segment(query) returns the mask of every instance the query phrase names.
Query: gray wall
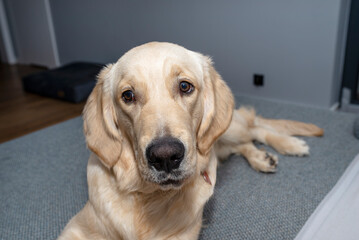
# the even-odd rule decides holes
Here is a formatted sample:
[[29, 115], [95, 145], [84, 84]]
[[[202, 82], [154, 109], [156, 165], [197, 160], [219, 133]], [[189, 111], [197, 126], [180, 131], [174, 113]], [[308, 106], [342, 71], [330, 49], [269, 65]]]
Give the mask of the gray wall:
[[[147, 1], [131, 0], [88, 0], [84, 1], [62, 0], [50, 0], [60, 60], [62, 64], [78, 60], [83, 60], [106, 63], [116, 61], [121, 55], [134, 46], [153, 40], [174, 42], [189, 48], [212, 56], [217, 69], [236, 94], [251, 95], [329, 108], [336, 101], [340, 83], [342, 60], [337, 58], [341, 56], [343, 46], [345, 42], [342, 37], [345, 26], [346, 12], [350, 0], [299, 0], [295, 1], [281, 0], [264, 1], [260, 0], [196, 0], [192, 1], [156, 0]], [[254, 87], [252, 83], [252, 73], [265, 73], [265, 86], [261, 88]]]
[[4, 0], [5, 7], [13, 41], [14, 48], [18, 63], [27, 64], [36, 64], [50, 67], [54, 67], [58, 65], [57, 52], [51, 34], [52, 23], [49, 14], [50, 10], [48, 4], [48, 0]]

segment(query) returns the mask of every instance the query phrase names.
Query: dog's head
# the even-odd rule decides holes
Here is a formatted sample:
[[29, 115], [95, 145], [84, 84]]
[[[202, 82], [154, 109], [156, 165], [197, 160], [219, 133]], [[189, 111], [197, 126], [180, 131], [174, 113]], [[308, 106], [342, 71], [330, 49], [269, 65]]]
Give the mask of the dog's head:
[[89, 98], [84, 111], [84, 129], [88, 146], [101, 160], [106, 167], [113, 170], [119, 182], [134, 187], [135, 184], [156, 186], [163, 190], [181, 187], [184, 183], [206, 166], [207, 162], [203, 162], [215, 141], [227, 128], [230, 124], [234, 102], [233, 97], [229, 88], [214, 69], [211, 60], [207, 57], [174, 44], [153, 42], [134, 48], [121, 57], [118, 62], [103, 69], [98, 77], [98, 83]]

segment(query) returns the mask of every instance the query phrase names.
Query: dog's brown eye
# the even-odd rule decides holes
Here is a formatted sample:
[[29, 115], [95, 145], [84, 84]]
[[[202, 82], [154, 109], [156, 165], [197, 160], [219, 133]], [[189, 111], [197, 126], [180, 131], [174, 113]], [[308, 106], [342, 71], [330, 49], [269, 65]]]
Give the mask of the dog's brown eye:
[[181, 81], [179, 85], [180, 91], [187, 94], [192, 92], [194, 90], [194, 86], [190, 83], [186, 81]]
[[135, 97], [134, 93], [130, 90], [126, 90], [128, 91], [123, 92], [122, 97], [123, 101], [126, 103], [134, 102], [135, 101]]

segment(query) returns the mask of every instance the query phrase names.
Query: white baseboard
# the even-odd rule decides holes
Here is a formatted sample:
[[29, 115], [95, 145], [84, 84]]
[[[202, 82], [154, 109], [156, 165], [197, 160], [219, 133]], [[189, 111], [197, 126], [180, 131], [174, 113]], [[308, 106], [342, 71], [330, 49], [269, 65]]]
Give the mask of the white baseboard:
[[339, 106], [339, 102], [337, 102], [333, 104], [330, 108], [331, 111], [336, 111], [337, 110]]

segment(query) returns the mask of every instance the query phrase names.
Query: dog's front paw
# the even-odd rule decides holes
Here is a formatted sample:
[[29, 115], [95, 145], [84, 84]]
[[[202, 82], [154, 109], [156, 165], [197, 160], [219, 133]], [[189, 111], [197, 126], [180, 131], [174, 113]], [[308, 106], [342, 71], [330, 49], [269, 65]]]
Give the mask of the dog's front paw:
[[248, 159], [251, 166], [253, 168], [258, 171], [272, 173], [276, 171], [276, 168], [278, 164], [278, 158], [276, 155], [263, 151], [265, 150], [260, 150], [254, 156], [249, 159]]

